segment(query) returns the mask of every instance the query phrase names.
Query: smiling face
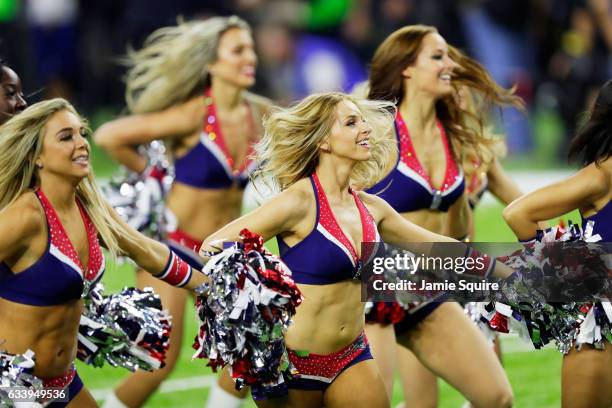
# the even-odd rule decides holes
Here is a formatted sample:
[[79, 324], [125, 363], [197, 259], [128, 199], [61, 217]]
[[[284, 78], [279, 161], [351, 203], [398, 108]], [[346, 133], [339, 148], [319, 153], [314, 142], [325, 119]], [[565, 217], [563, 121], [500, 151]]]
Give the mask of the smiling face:
[[219, 79], [234, 85], [240, 88], [246, 88], [252, 86], [255, 82], [255, 69], [257, 62], [257, 58], [254, 48], [254, 44], [250, 30], [239, 28], [231, 28], [222, 35], [219, 41], [216, 61], [209, 66], [209, 71], [214, 80]]
[[437, 99], [449, 95], [453, 93], [452, 80], [452, 74], [457, 65], [449, 56], [447, 43], [441, 35], [437, 33], [429, 33], [423, 38], [420, 51], [415, 62], [406, 68], [402, 73], [405, 79], [405, 83], [407, 87], [430, 95]]
[[371, 155], [369, 141], [369, 136], [372, 130], [371, 126], [367, 123], [358, 107], [351, 101], [346, 99], [337, 104], [334, 122], [329, 137], [321, 146], [321, 151], [333, 154], [338, 157], [347, 158], [356, 161], [365, 161], [370, 159]]
[[0, 83], [0, 124], [2, 124], [18, 113], [24, 110], [27, 106], [24, 96], [22, 92], [22, 87], [20, 79], [16, 73], [12, 69], [7, 66], [3, 66], [0, 73], [1, 82]]
[[89, 161], [90, 151], [90, 145], [86, 138], [86, 129], [78, 116], [68, 110], [62, 110], [50, 117], [43, 130], [43, 145], [41, 153], [37, 159], [36, 164], [41, 176], [45, 173], [76, 180], [78, 182], [90, 173], [90, 165]]

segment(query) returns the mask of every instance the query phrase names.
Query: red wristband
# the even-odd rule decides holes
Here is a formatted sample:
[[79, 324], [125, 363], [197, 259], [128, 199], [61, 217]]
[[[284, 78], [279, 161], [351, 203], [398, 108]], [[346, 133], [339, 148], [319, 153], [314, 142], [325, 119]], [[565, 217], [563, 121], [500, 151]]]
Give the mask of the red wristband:
[[170, 249], [170, 255], [166, 266], [161, 274], [155, 276], [158, 278], [174, 286], [181, 287], [188, 283], [192, 274], [192, 269], [190, 265], [179, 257]]

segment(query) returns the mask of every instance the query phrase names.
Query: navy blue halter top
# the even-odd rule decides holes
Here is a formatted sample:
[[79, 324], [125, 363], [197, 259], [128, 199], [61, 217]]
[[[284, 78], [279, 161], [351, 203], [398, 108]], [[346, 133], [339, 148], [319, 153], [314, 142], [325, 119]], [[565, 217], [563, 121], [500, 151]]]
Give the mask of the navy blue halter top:
[[[288, 246], [280, 236], [277, 237], [281, 259], [290, 268], [295, 283], [318, 285], [331, 284], [358, 277], [359, 270], [367, 254], [361, 254], [361, 260], [358, 256], [356, 250], [337, 222], [316, 174], [315, 172], [310, 178], [313, 187], [317, 207], [316, 218], [316, 223], [312, 231], [301, 241], [292, 247]], [[355, 191], [351, 191], [361, 217], [363, 242], [379, 242], [380, 240], [375, 221]]]
[[83, 267], [75, 249], [61, 223], [59, 217], [43, 192], [39, 189], [35, 192], [43, 208], [47, 222], [48, 232], [47, 246], [45, 252], [35, 263], [19, 273], [14, 273], [6, 263], [0, 263], [0, 297], [18, 303], [36, 306], [51, 306], [63, 304], [81, 298], [87, 288], [99, 281], [104, 273], [105, 265], [104, 257], [98, 242], [97, 232], [93, 223], [83, 207], [77, 200], [82, 219], [86, 229], [89, 249], [89, 258], [87, 268]]

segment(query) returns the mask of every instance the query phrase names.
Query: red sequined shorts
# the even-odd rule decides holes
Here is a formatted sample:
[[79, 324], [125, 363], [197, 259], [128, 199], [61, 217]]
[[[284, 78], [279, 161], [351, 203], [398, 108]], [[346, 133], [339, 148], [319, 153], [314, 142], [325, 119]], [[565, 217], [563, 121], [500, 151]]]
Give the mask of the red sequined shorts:
[[275, 386], [269, 387], [255, 386], [251, 387], [253, 399], [261, 400], [286, 397], [289, 389], [325, 391], [329, 386], [343, 371], [360, 362], [373, 358], [371, 354], [366, 336], [363, 331], [354, 341], [339, 351], [326, 355], [321, 355], [288, 349], [288, 357], [297, 372], [284, 373], [282, 382]]
[[358, 363], [369, 359], [373, 359], [365, 333], [362, 332], [354, 341], [339, 351], [326, 355], [322, 355], [310, 353], [303, 353], [289, 349], [288, 351], [289, 359], [298, 371], [297, 375], [288, 381], [287, 388], [309, 390], [320, 390], [324, 391], [343, 371]]
[[64, 394], [64, 398], [60, 400], [50, 402], [48, 401], [44, 401], [47, 405], [44, 406], [47, 408], [61, 408], [66, 407], [69, 402], [80, 392], [83, 387], [83, 383], [78, 374], [74, 365], [74, 363], [65, 374], [59, 377], [51, 378], [43, 378], [43, 387], [46, 389], [62, 389], [66, 390], [66, 394]]

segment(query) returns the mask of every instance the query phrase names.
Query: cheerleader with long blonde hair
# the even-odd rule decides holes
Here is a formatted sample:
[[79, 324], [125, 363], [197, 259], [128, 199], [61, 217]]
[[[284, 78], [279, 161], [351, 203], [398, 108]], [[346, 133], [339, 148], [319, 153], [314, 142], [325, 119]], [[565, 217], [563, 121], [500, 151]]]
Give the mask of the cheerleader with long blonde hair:
[[[148, 37], [142, 49], [130, 52], [128, 56], [129, 69], [126, 82], [126, 101], [131, 115], [105, 124], [95, 134], [95, 141], [114, 158], [133, 171], [148, 174], [146, 159], [139, 155], [135, 147], [156, 140], [163, 140], [167, 145], [175, 170], [175, 179], [166, 200], [167, 207], [176, 217], [178, 226], [167, 232], [167, 243], [194, 266], [202, 264], [196, 252], [201, 244], [200, 239], [239, 216], [244, 189], [253, 166], [251, 159], [252, 147], [261, 133], [261, 119], [267, 108], [267, 101], [246, 91], [255, 81], [256, 56], [251, 31], [247, 23], [235, 16], [216, 17], [201, 21], [181, 22], [176, 26], [161, 28]], [[141, 270], [137, 275], [138, 286], [152, 286], [160, 294], [163, 306], [171, 311], [174, 327], [166, 368], [152, 373], [137, 372], [120, 385], [108, 400], [108, 406], [141, 406], [172, 371], [178, 358], [182, 339], [186, 292], [153, 281]], [[240, 406], [244, 393], [236, 393], [230, 379], [226, 375], [221, 377], [220, 388], [213, 389], [211, 406]]]
[[[373, 360], [364, 330], [364, 304], [361, 298], [360, 266], [369, 258], [363, 251], [362, 242], [384, 242], [419, 253], [431, 254], [433, 242], [455, 242], [463, 255], [466, 248], [457, 241], [431, 232], [408, 221], [382, 199], [359, 190], [370, 187], [382, 176], [394, 148], [390, 128], [393, 123], [394, 105], [388, 102], [363, 100], [340, 93], [313, 94], [288, 109], [276, 108], [265, 122], [266, 134], [256, 150], [262, 167], [260, 171], [279, 187], [281, 192], [252, 212], [243, 216], [206, 238], [202, 247], [203, 255], [219, 245], [221, 241], [237, 241], [243, 227], [260, 235], [266, 240], [276, 237], [279, 243], [280, 257], [289, 268], [304, 298], [285, 336], [290, 361], [298, 372], [284, 380], [276, 392], [261, 393], [254, 387], [253, 394], [259, 407], [389, 407], [389, 400], [377, 365]], [[493, 276], [504, 277], [511, 273], [510, 269], [487, 258], [486, 266], [478, 272], [492, 271]]]
[[[0, 272], [0, 340], [3, 350], [12, 354], [22, 354], [31, 349], [36, 354], [34, 374], [42, 379], [45, 387], [62, 389], [70, 407], [97, 407], [91, 394], [84, 388], [73, 364], [77, 348], [77, 335], [83, 307], [82, 297], [87, 295], [88, 289], [101, 279], [106, 266], [100, 245], [105, 247], [112, 258], [119, 254], [128, 256], [141, 267], [170, 284], [193, 289], [206, 281], [204, 275], [195, 272], [166, 246], [144, 236], [125, 224], [104, 199], [97, 187], [90, 164], [91, 155], [87, 124], [67, 101], [59, 98], [34, 104], [0, 127]], [[67, 406], [64, 401], [52, 406]]]

